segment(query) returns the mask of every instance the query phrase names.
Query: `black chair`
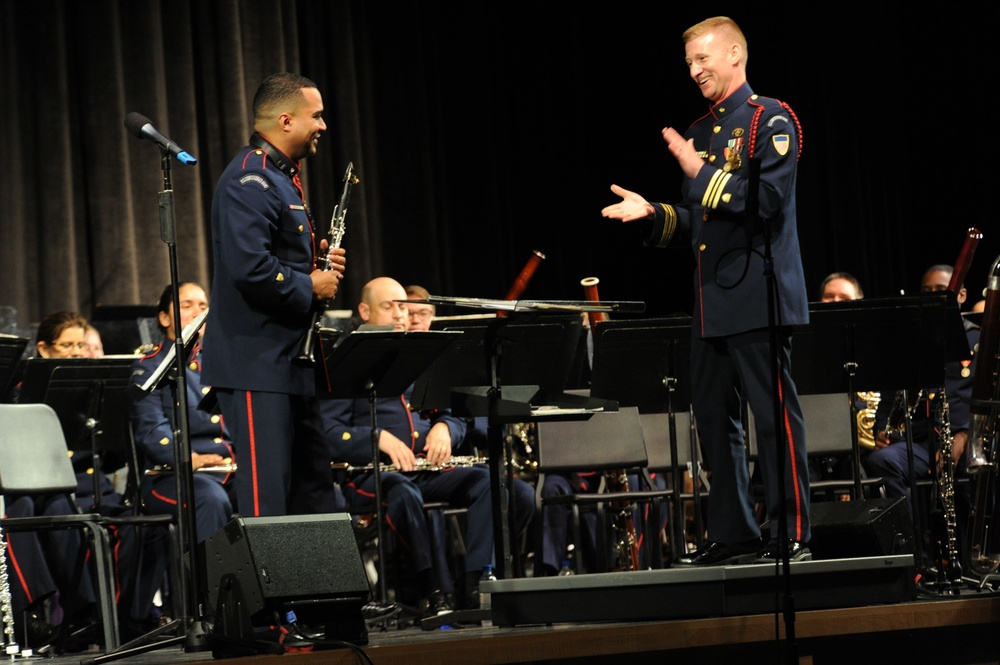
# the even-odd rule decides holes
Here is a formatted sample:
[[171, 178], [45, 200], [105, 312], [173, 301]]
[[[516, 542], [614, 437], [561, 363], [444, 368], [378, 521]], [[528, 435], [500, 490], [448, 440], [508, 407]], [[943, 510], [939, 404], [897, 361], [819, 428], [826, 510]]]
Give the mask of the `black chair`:
[[[52, 408], [44, 404], [0, 404], [0, 494], [4, 497], [35, 496], [53, 494], [66, 494], [74, 506], [77, 483], [60, 420]], [[85, 542], [93, 549], [93, 563], [97, 585], [99, 619], [102, 625], [104, 646], [109, 651], [119, 647], [119, 632], [115, 601], [112, 555], [104, 517], [94, 513], [77, 513], [66, 515], [6, 518], [0, 520], [0, 528], [5, 531], [44, 531], [79, 528], [86, 536]]]
[[[693, 417], [689, 410], [674, 413], [674, 426], [676, 434], [677, 466], [681, 480], [676, 488], [668, 483], [675, 492], [674, 500], [679, 501], [685, 519], [678, 523], [674, 519], [669, 530], [669, 545], [671, 557], [675, 558], [688, 550], [687, 539], [693, 535], [697, 548], [702, 542], [701, 535], [704, 531], [701, 506], [708, 494], [707, 479], [701, 470], [699, 445]], [[672, 481], [674, 477], [674, 462], [671, 455], [670, 436], [670, 414], [663, 412], [639, 414], [648, 457], [648, 472], [662, 475]], [[689, 473], [691, 478], [699, 478], [698, 492], [687, 491], [684, 485], [685, 471]], [[688, 534], [685, 524], [689, 518], [687, 514], [689, 506], [691, 510], [690, 518], [693, 534]], [[654, 560], [654, 567], [663, 566], [662, 551], [659, 560]]]
[[[538, 479], [536, 487], [536, 504], [540, 515], [547, 505], [567, 504], [571, 507], [573, 545], [579, 553], [581, 542], [581, 527], [580, 514], [582, 509], [593, 510], [597, 512], [597, 553], [599, 570], [589, 572], [606, 572], [611, 570], [610, 544], [615, 528], [612, 518], [618, 509], [631, 510], [636, 504], [668, 502], [676, 495], [673, 489], [654, 489], [649, 480], [647, 451], [638, 409], [634, 407], [622, 407], [618, 412], [598, 412], [586, 420], [548, 421], [540, 420], [537, 424], [538, 456]], [[546, 474], [556, 472], [599, 472], [605, 480], [607, 472], [622, 470], [638, 474], [643, 486], [639, 491], [608, 491], [603, 480], [601, 490], [596, 494], [580, 493], [543, 498], [541, 494]], [[579, 555], [576, 560], [577, 572], [584, 572], [582, 561]], [[645, 524], [657, 523], [653, 530], [658, 533], [658, 520], [645, 520]], [[619, 560], [619, 568], [628, 567]], [[535, 542], [542, 542], [542, 533]]]
[[[868, 477], [863, 468], [853, 470], [852, 426], [857, 426], [852, 421], [850, 405], [845, 394], [841, 393], [820, 394], [800, 395], [799, 399], [805, 423], [806, 443], [809, 459], [821, 463], [825, 458], [839, 457], [847, 462], [845, 466], [850, 470], [848, 477], [843, 478], [814, 480], [810, 482], [810, 492], [813, 500], [840, 500], [844, 497], [850, 497], [855, 487], [854, 472], [860, 473], [860, 484], [867, 497], [884, 496], [884, 485], [881, 477]], [[751, 410], [748, 427], [752, 458], [756, 456], [757, 450], [753, 424], [753, 415]]]

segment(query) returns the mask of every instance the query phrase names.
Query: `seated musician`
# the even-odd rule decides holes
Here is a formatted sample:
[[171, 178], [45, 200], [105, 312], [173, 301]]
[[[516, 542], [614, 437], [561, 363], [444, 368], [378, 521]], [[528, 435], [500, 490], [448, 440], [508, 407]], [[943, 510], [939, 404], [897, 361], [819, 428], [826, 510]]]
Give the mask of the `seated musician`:
[[[123, 526], [111, 530], [119, 620], [122, 636], [129, 639], [157, 625], [159, 612], [152, 602], [165, 576], [169, 549], [166, 529]], [[48, 575], [55, 580], [67, 627], [72, 628], [92, 623], [96, 598], [93, 579], [85, 572], [75, 587], [68, 586], [83, 535], [75, 530], [38, 533], [47, 557], [47, 562], [32, 562], [40, 577], [22, 580], [12, 577], [13, 587], [24, 582], [26, 597], [37, 599], [44, 595], [34, 587]], [[124, 497], [118, 493], [104, 471], [93, 469], [94, 458], [92, 448], [71, 446], [70, 451], [77, 480], [75, 496], [55, 495], [32, 497], [31, 505], [20, 504], [16, 515], [61, 515], [76, 512], [97, 512], [94, 478], [96, 472], [100, 485], [100, 513], [111, 516], [126, 513], [131, 509]], [[41, 358], [84, 358], [89, 350], [86, 333], [88, 321], [76, 312], [60, 311], [48, 316], [38, 325], [36, 351]], [[58, 647], [67, 649], [86, 648], [87, 644], [74, 640]], [[13, 542], [31, 536], [35, 534], [17, 534]], [[22, 552], [35, 551], [32, 547], [22, 545]], [[8, 506], [8, 514], [15, 516], [13, 508]]]
[[[447, 610], [441, 589], [443, 583], [435, 569], [430, 538], [422, 508], [424, 502], [445, 502], [468, 509], [464, 571], [463, 608], [478, 608], [478, 581], [484, 566], [494, 562], [491, 489], [488, 469], [484, 466], [447, 466], [439, 471], [413, 471], [420, 460], [435, 465], [446, 465], [466, 433], [466, 423], [445, 410], [423, 415], [409, 409], [410, 386], [403, 395], [377, 397], [375, 406], [379, 435], [380, 463], [390, 464], [401, 472], [380, 474], [386, 520], [411, 558], [411, 566], [417, 576], [421, 594], [428, 599], [433, 612]], [[339, 399], [321, 394], [322, 411], [333, 460], [359, 467], [372, 464], [371, 419], [368, 399]], [[381, 276], [365, 284], [358, 308], [360, 321], [367, 324], [394, 325], [397, 330], [408, 330], [408, 311], [405, 290], [396, 280]], [[346, 478], [343, 492], [350, 505], [368, 505], [374, 497], [374, 477], [370, 470]], [[533, 499], [529, 487], [527, 493], [517, 492], [518, 532], [523, 531], [533, 512]]]
[[[951, 456], [955, 464], [955, 475], [964, 474], [964, 453], [970, 419], [969, 402], [972, 393], [975, 361], [970, 355], [970, 360], [946, 362], [944, 386], [908, 390], [909, 405], [900, 403], [902, 393], [883, 392], [875, 417], [875, 449], [861, 458], [866, 471], [871, 476], [883, 477], [887, 496], [906, 496], [910, 481], [905, 429], [905, 409], [910, 411], [912, 429], [913, 473], [916, 480], [927, 477], [931, 471], [930, 459], [939, 457], [938, 437], [934, 431], [941, 432], [942, 391], [947, 401]], [[954, 272], [950, 265], [934, 265], [923, 274], [920, 292], [927, 293], [946, 291]], [[970, 350], [975, 351], [979, 343], [980, 329], [963, 318]], [[962, 286], [956, 295], [959, 306], [966, 300], [966, 290]], [[958, 508], [964, 511], [965, 502]], [[927, 526], [926, 516], [921, 523]]]
[[[191, 464], [197, 540], [201, 542], [223, 527], [236, 511], [233, 467], [234, 451], [221, 416], [198, 408], [200, 402], [210, 389], [201, 382], [201, 344], [198, 340], [191, 349], [185, 372]], [[149, 395], [132, 401], [130, 414], [142, 475], [141, 492], [144, 508], [151, 514], [177, 514], [176, 480], [172, 473], [163, 471], [175, 466], [174, 452], [176, 424], [174, 383], [165, 378]], [[141, 386], [160, 367], [176, 339], [172, 285], [166, 285], [158, 304], [157, 322], [164, 335], [163, 341], [151, 352], [133, 364], [132, 383]], [[185, 327], [208, 308], [208, 299], [203, 287], [193, 282], [184, 282], [179, 286], [180, 322]]]

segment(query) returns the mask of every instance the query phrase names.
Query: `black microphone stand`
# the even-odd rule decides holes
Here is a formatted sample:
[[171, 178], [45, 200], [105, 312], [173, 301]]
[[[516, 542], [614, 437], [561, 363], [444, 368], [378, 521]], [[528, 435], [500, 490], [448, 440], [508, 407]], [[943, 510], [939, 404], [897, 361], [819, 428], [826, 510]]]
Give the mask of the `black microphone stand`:
[[[108, 662], [174, 645], [182, 644], [186, 653], [210, 650], [210, 629], [204, 618], [207, 592], [201, 586], [200, 563], [197, 555], [194, 508], [193, 473], [189, 434], [186, 371], [186, 347], [181, 325], [179, 293], [179, 276], [176, 246], [176, 232], [170, 171], [170, 152], [161, 148], [161, 167], [163, 172], [164, 190], [158, 193], [158, 201], [161, 239], [168, 245], [174, 319], [175, 347], [173, 387], [176, 430], [174, 434], [174, 466], [178, 501], [177, 516], [179, 552], [188, 552], [189, 575], [185, 573], [184, 561], [178, 567], [178, 588], [171, 590], [180, 596], [176, 606], [182, 614], [166, 625], [158, 628], [106, 654], [84, 661], [87, 665]], [[148, 641], [175, 629], [178, 633], [173, 637]]]
[[780, 425], [783, 421], [783, 401], [779, 385], [781, 373], [778, 349], [781, 344], [778, 333], [776, 309], [776, 283], [772, 253], [770, 225], [759, 216], [760, 157], [755, 157], [749, 161], [749, 179], [747, 197], [747, 241], [759, 227], [764, 239], [764, 273], [767, 291], [768, 325], [770, 340], [773, 415], [775, 426], [775, 445], [778, 491], [778, 540], [784, 592], [783, 604], [787, 649], [784, 661], [790, 664], [798, 663], [798, 649], [795, 634], [795, 609], [794, 598], [791, 593], [791, 577], [787, 529], [785, 473], [786, 430]]

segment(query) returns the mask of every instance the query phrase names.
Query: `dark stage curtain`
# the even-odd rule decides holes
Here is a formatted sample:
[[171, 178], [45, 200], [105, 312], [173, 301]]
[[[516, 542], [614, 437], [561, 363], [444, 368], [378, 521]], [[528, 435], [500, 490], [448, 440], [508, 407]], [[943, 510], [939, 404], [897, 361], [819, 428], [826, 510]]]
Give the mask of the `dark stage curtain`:
[[[349, 160], [358, 174], [347, 219], [348, 278], [334, 306], [352, 310], [364, 282], [380, 274], [423, 285], [436, 295], [503, 298], [534, 248], [546, 254], [524, 297], [582, 299], [581, 278], [597, 275], [603, 299], [645, 300], [649, 316], [690, 310], [692, 258], [685, 242], [665, 251], [642, 248], [635, 228], [601, 219], [613, 182], [656, 200], [672, 201], [682, 177], [659, 136], [662, 126], [685, 127], [708, 108], [687, 76], [680, 33], [712, 11], [738, 20], [749, 39], [748, 77], [756, 92], [789, 101], [801, 120], [805, 144], [799, 174], [799, 225], [810, 292], [832, 270], [846, 270], [859, 276], [869, 297], [914, 292], [923, 269], [936, 262], [954, 263], [969, 226], [986, 233], [969, 273], [970, 303], [976, 299], [1000, 245], [980, 210], [991, 202], [988, 173], [974, 173], [995, 151], [988, 140], [976, 159], [973, 123], [988, 112], [988, 80], [953, 63], [987, 63], [972, 3], [959, 2], [921, 14], [912, 4], [823, 5], [722, 3], [709, 9], [676, 8], [675, 3], [625, 3], [588, 9], [577, 3], [336, 0], [267, 0], [71, 1], [0, 2], [0, 83], [6, 130], [0, 169], [0, 305], [16, 309], [15, 323], [1, 332], [23, 332], [52, 310], [72, 309], [91, 316], [97, 306], [152, 304], [169, 278], [168, 249], [161, 237], [157, 194], [165, 184], [160, 154], [153, 144], [128, 135], [122, 120], [134, 110], [199, 159], [196, 167], [170, 162], [180, 274], [211, 289], [210, 208], [215, 179], [251, 132], [250, 99], [261, 78], [279, 69], [296, 71], [316, 80], [325, 99], [328, 132], [304, 170], [307, 195], [317, 218], [327, 225]], [[906, 29], [894, 17], [906, 13]]]

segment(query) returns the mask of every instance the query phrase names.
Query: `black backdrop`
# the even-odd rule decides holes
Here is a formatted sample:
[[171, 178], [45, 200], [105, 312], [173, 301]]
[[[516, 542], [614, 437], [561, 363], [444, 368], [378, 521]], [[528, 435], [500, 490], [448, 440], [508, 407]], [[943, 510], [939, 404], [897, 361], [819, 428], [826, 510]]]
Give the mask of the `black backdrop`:
[[[714, 13], [731, 15], [749, 39], [748, 77], [756, 92], [790, 102], [803, 124], [804, 149], [799, 174], [799, 230], [810, 293], [831, 270], [846, 270], [859, 276], [869, 297], [913, 292], [925, 267], [954, 262], [970, 226], [984, 232], [967, 280], [974, 301], [1000, 248], [996, 230], [984, 223], [991, 202], [990, 157], [986, 18], [967, 0], [920, 9], [905, 3], [718, 3], [703, 9], [627, 1], [594, 8], [575, 3], [301, 0], [94, 2], [0, 3], [0, 88], [7, 118], [6, 156], [0, 165], [0, 260], [0, 303], [15, 306], [21, 329], [57, 308], [92, 313], [95, 306], [153, 303], [169, 277], [166, 248], [160, 239], [155, 195], [163, 185], [158, 151], [124, 131], [124, 116], [135, 110], [200, 159], [196, 167], [173, 166], [181, 275], [210, 285], [209, 209], [215, 178], [250, 132], [249, 100], [263, 75], [286, 68], [316, 79], [325, 98], [329, 131], [305, 169], [306, 191], [319, 219], [329, 221], [348, 159], [359, 174], [347, 220], [348, 277], [336, 306], [351, 309], [367, 279], [386, 274], [444, 295], [503, 298], [534, 248], [547, 254], [523, 296], [537, 298], [583, 298], [580, 279], [596, 275], [604, 299], [644, 300], [650, 316], [690, 310], [692, 259], [687, 245], [660, 251], [641, 247], [635, 228], [600, 218], [612, 182], [665, 202], [678, 194], [681, 175], [658, 134], [664, 125], [685, 127], [707, 108], [687, 74], [680, 35], [687, 26]], [[988, 129], [977, 148], [979, 117]]]

